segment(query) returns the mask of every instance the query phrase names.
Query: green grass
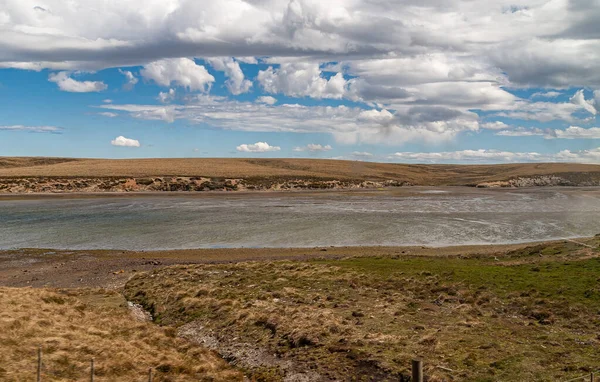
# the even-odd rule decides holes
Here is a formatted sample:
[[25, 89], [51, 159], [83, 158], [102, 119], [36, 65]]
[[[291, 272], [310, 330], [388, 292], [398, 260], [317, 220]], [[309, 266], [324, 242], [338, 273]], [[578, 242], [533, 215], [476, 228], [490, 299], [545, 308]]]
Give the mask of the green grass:
[[475, 288], [484, 287], [492, 291], [500, 297], [506, 297], [513, 293], [532, 292], [541, 297], [549, 297], [572, 303], [581, 303], [600, 308], [600, 258], [581, 261], [559, 262], [548, 261], [534, 264], [512, 265], [497, 264], [487, 259], [462, 259], [416, 258], [400, 260], [389, 259], [355, 258], [341, 261], [322, 261], [321, 263], [335, 265], [345, 270], [349, 270], [368, 273], [383, 278], [395, 278], [408, 275], [416, 277], [426, 274], [436, 274], [448, 282], [468, 285]]
[[[495, 256], [421, 257], [361, 257], [338, 260], [291, 261], [169, 267], [133, 277], [125, 288], [126, 297], [152, 309], [158, 323], [185, 328], [197, 323], [191, 338], [201, 339], [210, 334], [217, 337], [219, 348], [256, 380], [277, 381], [294, 372], [310, 370], [328, 379], [395, 381], [408, 374], [411, 358], [425, 358], [425, 370], [431, 381], [453, 380], [470, 381], [560, 381], [600, 368], [598, 359], [600, 315], [600, 263], [598, 251], [572, 242], [536, 246]], [[293, 365], [290, 370], [277, 362], [258, 365], [246, 362], [246, 356], [230, 349], [243, 349], [275, 355], [279, 361]], [[600, 237], [585, 242], [598, 248]]]

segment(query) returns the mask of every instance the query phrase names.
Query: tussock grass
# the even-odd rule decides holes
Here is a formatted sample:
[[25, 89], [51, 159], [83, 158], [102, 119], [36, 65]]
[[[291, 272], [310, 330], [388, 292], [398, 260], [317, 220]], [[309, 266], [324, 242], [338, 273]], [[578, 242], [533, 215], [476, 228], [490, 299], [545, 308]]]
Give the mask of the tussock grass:
[[133, 319], [120, 293], [97, 290], [72, 290], [68, 291], [22, 288], [0, 288], [0, 381], [35, 381], [37, 366], [37, 347], [43, 346], [43, 381], [63, 381], [86, 380], [89, 376], [90, 359], [95, 358], [95, 373], [97, 381], [145, 381], [149, 367], [154, 368], [155, 381], [233, 381], [242, 379], [240, 373], [234, 370], [223, 360], [213, 353], [176, 337], [173, 329], [161, 328], [150, 323], [137, 321]]
[[[546, 381], [564, 380], [600, 367], [599, 355], [600, 263], [600, 251], [569, 242], [527, 248], [506, 254], [499, 259], [486, 255], [423, 258], [402, 256], [297, 262], [244, 263], [221, 265], [175, 266], [136, 276], [126, 285], [125, 294], [154, 312], [157, 323], [187, 328], [194, 322], [198, 332], [190, 337], [201, 340], [207, 336], [217, 336], [221, 347], [253, 347], [296, 365], [295, 370], [311, 371], [330, 379], [394, 381], [408, 374], [411, 359], [419, 356], [425, 359], [425, 370], [431, 381]], [[259, 380], [281, 380], [288, 371], [278, 366], [246, 364], [246, 370]], [[232, 361], [244, 366], [244, 354], [237, 354]], [[600, 249], [600, 237], [586, 243]]]

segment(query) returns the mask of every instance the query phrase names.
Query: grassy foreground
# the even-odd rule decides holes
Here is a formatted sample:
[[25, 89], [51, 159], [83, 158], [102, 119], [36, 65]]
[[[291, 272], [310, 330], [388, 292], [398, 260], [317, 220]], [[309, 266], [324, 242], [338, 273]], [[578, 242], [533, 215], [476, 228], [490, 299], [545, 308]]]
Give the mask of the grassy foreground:
[[316, 380], [358, 380], [397, 381], [408, 374], [411, 358], [423, 357], [428, 381], [562, 381], [600, 368], [598, 328], [600, 324], [600, 236], [580, 244], [569, 241], [530, 247], [505, 254], [434, 257], [412, 257], [401, 254], [377, 258], [362, 257], [337, 260], [259, 262], [213, 265], [173, 266], [134, 276], [125, 287], [126, 298], [146, 306], [158, 324], [177, 328], [181, 336], [219, 351], [230, 361], [258, 380], [277, 381], [291, 376], [312, 378]]
[[148, 369], [153, 368], [156, 381], [241, 381], [243, 376], [214, 353], [176, 337], [174, 330], [158, 327], [149, 322], [133, 320], [121, 293], [87, 289], [73, 290], [59, 290], [20, 288], [0, 288], [0, 381], [35, 381], [37, 368], [37, 349], [40, 345], [43, 350], [43, 366], [42, 381], [76, 381], [89, 380], [90, 359], [95, 358], [95, 373], [97, 381], [136, 381], [147, 380]]

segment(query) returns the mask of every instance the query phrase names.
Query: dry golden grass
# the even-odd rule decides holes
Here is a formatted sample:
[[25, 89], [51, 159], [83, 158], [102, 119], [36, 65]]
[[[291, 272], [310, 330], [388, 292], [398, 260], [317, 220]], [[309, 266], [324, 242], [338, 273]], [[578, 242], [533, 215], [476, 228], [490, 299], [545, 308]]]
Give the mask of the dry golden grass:
[[0, 288], [0, 381], [34, 381], [37, 368], [37, 347], [43, 346], [43, 381], [66, 381], [85, 380], [89, 375], [90, 358], [95, 358], [96, 381], [135, 381], [145, 380], [149, 367], [154, 368], [155, 381], [240, 381], [243, 377], [212, 352], [192, 345], [176, 337], [173, 330], [134, 320], [125, 305], [125, 301], [119, 293], [96, 290], [74, 290], [68, 291], [22, 288]]
[[487, 181], [504, 180], [520, 176], [529, 176], [554, 174], [595, 173], [600, 174], [600, 165], [568, 164], [515, 164], [493, 165], [418, 165], [311, 159], [234, 159], [230, 158], [146, 159], [117, 160], [101, 159], [22, 158], [0, 158], [0, 177], [139, 177], [162, 176], [197, 176], [223, 178], [284, 178], [295, 177], [329, 179], [388, 180], [407, 181], [417, 185], [469, 185]]
[[[296, 370], [318, 372], [322, 377], [340, 380], [397, 381], [408, 374], [411, 358], [424, 357], [426, 374], [433, 381], [561, 381], [600, 368], [598, 360], [600, 292], [598, 285], [600, 242], [599, 237], [586, 242], [596, 250], [569, 241], [533, 246], [508, 253], [498, 261], [488, 255], [425, 258], [400, 256], [302, 262], [245, 263], [221, 265], [175, 266], [136, 276], [125, 286], [126, 295], [152, 309], [159, 324], [180, 326], [187, 337], [198, 340], [215, 334], [225, 349], [252, 348], [296, 364]], [[286, 372], [277, 365], [270, 367], [249, 364], [246, 370], [259, 380], [280, 382]], [[237, 362], [244, 363], [244, 355], [234, 353]]]

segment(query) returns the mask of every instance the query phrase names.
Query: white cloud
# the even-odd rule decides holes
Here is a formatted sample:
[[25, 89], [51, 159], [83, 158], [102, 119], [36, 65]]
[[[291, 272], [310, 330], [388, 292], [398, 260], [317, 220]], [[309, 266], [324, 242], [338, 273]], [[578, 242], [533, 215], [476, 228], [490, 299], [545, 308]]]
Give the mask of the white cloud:
[[109, 112], [102, 112], [98, 113], [99, 115], [111, 118], [117, 117], [118, 115], [117, 113]]
[[583, 89], [581, 89], [576, 92], [570, 99], [571, 103], [572, 103], [579, 106], [588, 112], [593, 115], [597, 115], [597, 108], [596, 110], [595, 100], [586, 100], [584, 94]]
[[504, 151], [478, 149], [480, 150], [466, 150], [450, 152], [430, 152], [426, 153], [408, 152], [398, 152], [392, 155], [392, 159], [410, 162], [425, 163], [445, 163], [449, 162], [460, 163], [470, 163], [468, 162], [483, 163], [514, 162], [521, 162], [540, 161], [544, 157], [540, 154], [535, 152], [527, 152], [523, 153]]
[[563, 162], [595, 163], [598, 164], [600, 163], [600, 147], [594, 149], [577, 151], [565, 150], [559, 152], [555, 157], [556, 161]]
[[538, 97], [545, 98], [555, 98], [561, 95], [562, 93], [555, 91], [549, 91], [547, 92], [537, 92], [532, 94], [530, 98], [534, 98]]
[[258, 60], [254, 57], [249, 56], [247, 57], [235, 57], [236, 60], [243, 63], [250, 64], [258, 64]]
[[144, 79], [153, 81], [162, 86], [167, 87], [174, 85], [183, 87], [193, 91], [198, 91], [205, 92], [209, 90], [211, 85], [215, 80], [213, 76], [206, 70], [204, 66], [196, 64], [194, 61], [188, 58], [176, 58], [174, 59], [165, 59], [153, 62], [144, 66], [140, 73]]
[[108, 110], [128, 112], [134, 118], [172, 122], [178, 119], [185, 119], [191, 124], [206, 124], [221, 129], [244, 131], [279, 132], [329, 133], [339, 142], [344, 144], [361, 143], [379, 143], [394, 145], [410, 142], [440, 143], [453, 140], [461, 133], [479, 130], [478, 115], [471, 112], [464, 112], [433, 106], [417, 106], [398, 110], [394, 113], [384, 109], [366, 110], [358, 107], [336, 106], [306, 106], [295, 104], [268, 105], [257, 103], [232, 101], [221, 97], [203, 96], [194, 99], [190, 98], [185, 105], [101, 105], [97, 107]]
[[127, 138], [123, 136], [119, 136], [110, 142], [113, 146], [132, 147], [140, 147], [140, 143], [138, 140]]
[[62, 128], [53, 126], [34, 126], [14, 125], [9, 126], [0, 126], [0, 131], [22, 131], [36, 133], [50, 133], [59, 134], [62, 132]]
[[230, 57], [223, 57], [219, 58], [212, 58], [206, 59], [215, 70], [224, 72], [228, 79], [225, 81], [225, 85], [232, 94], [237, 95], [248, 92], [252, 86], [252, 81], [246, 80], [243, 72], [240, 67], [239, 63]]
[[[193, 91], [208, 92], [215, 79], [205, 68], [189, 58], [203, 59], [227, 77], [225, 85], [233, 95], [250, 91], [252, 83], [244, 74], [239, 63], [272, 65], [257, 76], [258, 86], [272, 94], [321, 99], [345, 99], [364, 103], [384, 117], [389, 110], [388, 120], [374, 120], [367, 112], [358, 123], [355, 109], [296, 109], [291, 117], [280, 116], [284, 107], [252, 116], [252, 129], [330, 131], [341, 142], [400, 143], [418, 141], [437, 143], [455, 139], [459, 134], [484, 129], [507, 131], [512, 128], [480, 122], [475, 111], [494, 111], [496, 116], [545, 122], [558, 120], [581, 125], [599, 112], [600, 92], [596, 92], [593, 100], [586, 100], [581, 91], [569, 102], [535, 102], [520, 99], [505, 89], [533, 88], [553, 91], [535, 92], [530, 99], [552, 101], [568, 88], [600, 89], [600, 30], [597, 26], [600, 15], [594, 0], [570, 1], [535, 0], [515, 4], [502, 0], [479, 2], [463, 0], [394, 1], [390, 0], [341, 0], [333, 2], [308, 0], [222, 0], [214, 3], [185, 0], [147, 1], [142, 9], [133, 1], [109, 2], [45, 0], [41, 4], [10, 0], [0, 10], [0, 66], [39, 71], [48, 68], [62, 72], [51, 75], [62, 91], [102, 91], [107, 85], [98, 81], [76, 81], [70, 73], [114, 67], [143, 66], [140, 76], [168, 89], [180, 86]], [[201, 113], [203, 106], [187, 105], [183, 108], [151, 108], [140, 105], [131, 114], [138, 118], [170, 120], [211, 121], [224, 128], [244, 129], [230, 115], [248, 116], [242, 109], [228, 112], [219, 108]], [[323, 126], [328, 113], [344, 123], [334, 127]], [[283, 126], [266, 127], [269, 115], [278, 115], [273, 123], [286, 122]], [[123, 70], [128, 86], [137, 79], [131, 71]], [[243, 104], [229, 104], [237, 109]]]
[[357, 157], [368, 158], [373, 157], [373, 154], [368, 152], [362, 152], [354, 151], [353, 153], [352, 151], [352, 156]]
[[534, 120], [542, 122], [547, 122], [555, 120], [571, 122], [572, 124], [582, 120], [578, 117], [573, 115], [583, 109], [580, 105], [570, 102], [559, 103], [547, 102], [524, 102], [518, 102], [513, 106], [512, 110], [502, 111], [494, 113], [495, 116], [506, 117], [515, 119], [530, 120]]
[[532, 128], [518, 127], [511, 130], [503, 130], [496, 133], [494, 135], [503, 136], [515, 137], [532, 136], [547, 136], [552, 130], [545, 130], [538, 128]]
[[111, 103], [114, 102], [110, 99], [105, 99], [101, 102], [107, 103]]
[[264, 90], [269, 93], [281, 93], [289, 96], [298, 97], [326, 98], [341, 99], [344, 95], [346, 82], [341, 72], [328, 79], [321, 76], [322, 73], [318, 63], [282, 63], [279, 68], [275, 69], [271, 66], [266, 70], [259, 71], [257, 79]]
[[158, 100], [163, 103], [167, 103], [173, 101], [175, 98], [176, 94], [176, 90], [171, 88], [168, 92], [160, 92], [158, 96]]
[[481, 124], [480, 125], [481, 129], [494, 130], [502, 130], [509, 129], [512, 127], [511, 126], [504, 123], [505, 122], [497, 121], [492, 121], [494, 122], [489, 122]]
[[275, 105], [273, 104], [277, 103], [277, 99], [271, 96], [261, 96], [257, 98], [256, 102], [271, 105]]
[[571, 126], [566, 129], [551, 129], [531, 128], [521, 127], [511, 130], [505, 130], [497, 132], [495, 135], [502, 136], [521, 137], [526, 136], [542, 136], [546, 139], [600, 139], [600, 128], [595, 127], [589, 128], [584, 128], [575, 126]]
[[[494, 74], [501, 73], [515, 85], [557, 89], [572, 86], [588, 86], [596, 88], [600, 85], [600, 74], [596, 69], [600, 54], [597, 4], [593, 1], [567, 1], [533, 0], [524, 5], [498, 0], [474, 3], [466, 0], [395, 1], [349, 0], [322, 2], [309, 0], [269, 1], [222, 0], [218, 2], [201, 2], [185, 0], [149, 1], [142, 8], [134, 1], [103, 2], [101, 8], [95, 0], [80, 0], [75, 3], [58, 0], [45, 0], [42, 7], [50, 12], [36, 11], [31, 1], [11, 1], [3, 7], [0, 16], [3, 37], [0, 43], [0, 64], [11, 67], [91, 70], [112, 67], [140, 65], [170, 57], [237, 57], [238, 61], [254, 63], [257, 57], [274, 57], [293, 58], [303, 55], [310, 61], [336, 62], [377, 58], [411, 59], [420, 56], [423, 63], [422, 74], [428, 72], [447, 81], [474, 77], [495, 81]], [[397, 64], [397, 75], [418, 79], [419, 69], [406, 63]]]
[[237, 146], [236, 150], [240, 152], [253, 153], [263, 153], [268, 152], [279, 151], [282, 149], [277, 146], [272, 146], [265, 142], [258, 142], [254, 144], [244, 144]]
[[447, 152], [399, 152], [392, 155], [387, 159], [401, 162], [420, 163], [511, 163], [534, 162], [566, 162], [589, 163], [593, 164], [600, 163], [600, 147], [595, 149], [575, 151], [565, 150], [555, 153], [544, 154], [536, 152], [518, 152], [495, 150], [487, 150], [483, 149], [475, 150], [467, 150]]
[[108, 87], [106, 84], [100, 81], [78, 81], [71, 78], [69, 72], [64, 71], [56, 73], [50, 74], [48, 80], [57, 84], [60, 90], [68, 92], [84, 93], [91, 92], [99, 92], [107, 89]]
[[123, 75], [124, 75], [127, 81], [127, 83], [122, 87], [126, 90], [132, 90], [138, 82], [139, 81], [137, 77], [130, 71], [123, 70], [119, 69], [119, 72]]
[[312, 144], [312, 143], [305, 146], [299, 147], [295, 147], [292, 151], [299, 152], [303, 152], [307, 151], [312, 152], [323, 152], [332, 150], [332, 146], [330, 145]]
[[554, 137], [560, 139], [600, 139], [600, 128], [596, 127], [588, 128], [583, 128], [575, 126], [571, 126], [564, 130], [554, 130]]

